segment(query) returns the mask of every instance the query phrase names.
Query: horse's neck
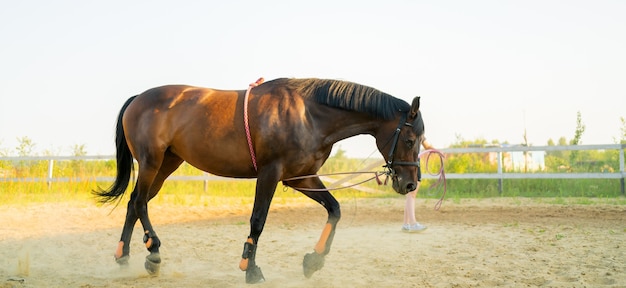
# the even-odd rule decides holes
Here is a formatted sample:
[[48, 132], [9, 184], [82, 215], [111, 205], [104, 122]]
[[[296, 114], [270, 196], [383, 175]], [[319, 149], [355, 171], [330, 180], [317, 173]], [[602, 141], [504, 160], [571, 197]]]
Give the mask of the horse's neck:
[[[374, 136], [376, 132], [381, 125], [381, 120], [379, 119], [369, 118], [362, 115], [357, 115], [353, 117], [350, 115], [344, 115], [341, 117], [337, 117], [337, 119], [327, 118], [335, 122], [337, 122], [329, 127], [335, 127], [327, 131], [327, 136], [325, 140], [325, 144], [333, 144], [337, 142], [354, 136], [366, 134]], [[337, 128], [336, 124], [339, 123], [339, 128]]]

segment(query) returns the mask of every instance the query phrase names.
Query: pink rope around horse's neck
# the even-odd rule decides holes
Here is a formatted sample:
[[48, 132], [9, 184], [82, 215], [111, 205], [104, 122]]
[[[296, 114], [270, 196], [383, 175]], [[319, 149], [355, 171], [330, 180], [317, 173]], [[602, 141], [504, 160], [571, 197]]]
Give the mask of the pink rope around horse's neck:
[[252, 161], [255, 171], [258, 171], [255, 152], [253, 146], [250, 132], [248, 114], [248, 100], [251, 89], [263, 83], [265, 79], [260, 78], [255, 82], [250, 84], [245, 94], [244, 99], [244, 123], [247, 141]]

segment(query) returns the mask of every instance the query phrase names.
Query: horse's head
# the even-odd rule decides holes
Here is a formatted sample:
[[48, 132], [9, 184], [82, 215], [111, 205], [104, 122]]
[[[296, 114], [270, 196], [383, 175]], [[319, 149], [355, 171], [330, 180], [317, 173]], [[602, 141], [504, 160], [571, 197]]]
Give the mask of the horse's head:
[[401, 112], [398, 122], [388, 124], [383, 127], [376, 137], [378, 149], [385, 158], [388, 176], [392, 178], [392, 186], [395, 191], [404, 195], [416, 189], [419, 180], [418, 175], [420, 167], [418, 155], [424, 135], [424, 125], [419, 108], [419, 97], [415, 97], [412, 102], [410, 111], [406, 112]]

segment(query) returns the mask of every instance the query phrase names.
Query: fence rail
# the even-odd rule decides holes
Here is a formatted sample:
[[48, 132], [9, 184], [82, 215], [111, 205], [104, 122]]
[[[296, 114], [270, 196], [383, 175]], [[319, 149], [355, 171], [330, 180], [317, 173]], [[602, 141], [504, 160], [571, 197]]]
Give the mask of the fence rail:
[[[558, 146], [516, 146], [468, 148], [454, 148], [442, 149], [441, 151], [446, 154], [481, 153], [496, 153], [497, 165], [497, 173], [445, 173], [448, 179], [499, 179], [499, 191], [502, 192], [503, 180], [506, 179], [620, 179], [621, 189], [621, 193], [625, 196], [625, 164], [624, 149], [626, 149], [626, 144], [604, 144], [600, 145], [580, 145]], [[586, 150], [617, 150], [619, 154], [619, 171], [615, 172], [577, 172], [557, 173], [535, 172], [528, 173], [512, 172], [504, 172], [503, 166], [503, 154], [507, 152], [552, 151], [584, 151]], [[433, 176], [427, 175], [423, 178], [436, 178]]]
[[[604, 144], [602, 145], [581, 145], [559, 146], [506, 146], [466, 148], [452, 148], [440, 149], [444, 154], [487, 153], [495, 153], [497, 161], [497, 172], [493, 173], [446, 173], [447, 179], [499, 179], [499, 191], [502, 192], [503, 179], [620, 179], [622, 194], [625, 194], [625, 180], [626, 176], [624, 151], [626, 148], [626, 144]], [[613, 172], [580, 172], [557, 173], [534, 172], [530, 173], [512, 172], [504, 172], [503, 154], [508, 152], [553, 151], [584, 151], [586, 150], [617, 150], [619, 154], [619, 171]], [[17, 157], [0, 157], [0, 161], [48, 161], [48, 168], [47, 177], [31, 177], [27, 178], [7, 177], [0, 176], [0, 182], [45, 182], [49, 183], [75, 181], [97, 181], [101, 182], [114, 181], [115, 177], [53, 177], [54, 161], [83, 160], [110, 160], [116, 158], [112, 155], [98, 155], [96, 156], [39, 156]], [[167, 178], [172, 180], [193, 181], [204, 181], [227, 180], [251, 180], [247, 179], [228, 178], [207, 174], [199, 176], [192, 176], [174, 175]], [[431, 179], [437, 177], [425, 173], [424, 178]]]

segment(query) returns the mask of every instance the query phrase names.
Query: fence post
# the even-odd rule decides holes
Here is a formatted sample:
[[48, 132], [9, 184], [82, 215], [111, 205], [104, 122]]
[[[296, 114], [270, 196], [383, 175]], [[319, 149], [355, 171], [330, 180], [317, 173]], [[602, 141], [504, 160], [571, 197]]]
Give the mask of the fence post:
[[48, 172], [47, 179], [48, 189], [52, 188], [51, 187], [52, 180], [53, 174], [53, 165], [54, 160], [53, 159], [49, 159]]
[[497, 172], [499, 176], [498, 183], [498, 188], [500, 196], [502, 195], [503, 189], [503, 181], [502, 156], [503, 152], [501, 150], [497, 152]]
[[624, 192], [624, 145], [622, 145], [619, 149], [619, 171], [622, 175], [622, 178], [619, 179], [620, 185], [622, 189], [622, 196], [626, 195], [626, 192]]

